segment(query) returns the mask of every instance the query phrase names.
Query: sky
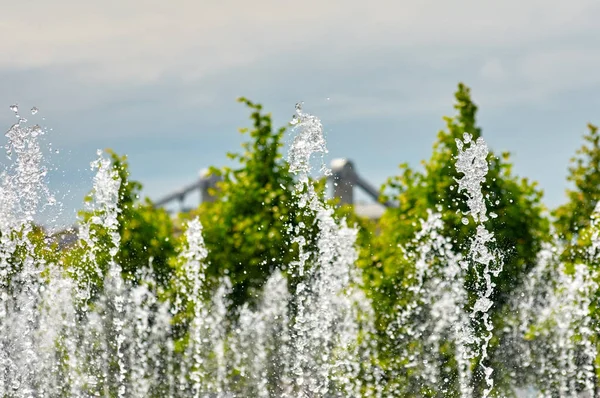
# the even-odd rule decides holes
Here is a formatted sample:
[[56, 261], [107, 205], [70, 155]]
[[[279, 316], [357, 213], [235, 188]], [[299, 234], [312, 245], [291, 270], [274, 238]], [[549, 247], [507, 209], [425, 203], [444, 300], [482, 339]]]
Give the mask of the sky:
[[111, 148], [129, 158], [133, 178], [144, 183], [144, 194], [155, 200], [195, 180], [203, 167], [227, 165], [226, 152], [239, 150], [244, 137], [236, 129], [249, 125], [248, 110], [234, 100], [241, 95], [263, 104], [279, 126], [291, 120], [296, 102], [304, 101], [304, 110], [322, 118], [329, 149], [328, 161], [342, 156], [353, 160], [360, 175], [377, 185], [398, 171], [397, 165], [406, 161], [417, 168], [421, 159], [428, 158], [438, 130], [444, 127], [443, 116], [453, 114], [453, 94], [459, 81], [471, 87], [486, 142], [496, 152], [511, 151], [517, 174], [539, 182], [549, 208], [563, 202], [568, 162], [581, 143], [588, 122], [600, 123], [600, 4], [595, 0], [507, 0], [492, 2], [470, 0], [318, 1], [259, 0], [255, 1], [210, 0], [198, 1], [110, 0], [87, 2], [72, 0], [21, 0], [4, 7], [0, 19], [0, 125], [7, 130], [15, 119], [8, 107], [16, 102], [23, 110], [36, 106], [43, 124], [51, 129], [45, 139], [58, 151], [47, 158], [57, 168], [49, 177], [52, 189], [64, 204], [63, 218], [70, 221], [92, 185], [89, 163], [96, 158], [96, 149]]

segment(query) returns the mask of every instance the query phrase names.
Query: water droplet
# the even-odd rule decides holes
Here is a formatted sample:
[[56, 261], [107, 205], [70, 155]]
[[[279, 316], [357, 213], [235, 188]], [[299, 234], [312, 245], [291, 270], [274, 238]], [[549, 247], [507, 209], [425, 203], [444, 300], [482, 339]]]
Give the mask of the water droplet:
[[297, 112], [303, 111], [302, 110], [303, 103], [302, 102], [298, 102], [297, 104], [296, 102], [295, 108]]
[[54, 152], [57, 154], [61, 153], [60, 152], [59, 149], [56, 149]]
[[468, 225], [469, 223], [469, 221], [467, 217], [463, 217], [461, 220], [461, 221], [464, 225]]
[[39, 125], [36, 125], [31, 128], [31, 135], [32, 137], [36, 137], [39, 135], [43, 135], [43, 131]]
[[16, 104], [14, 104], [10, 106], [10, 110], [16, 113], [18, 112], [18, 105]]
[[496, 213], [492, 212], [489, 214], [491, 218], [495, 218], [494, 219], [498, 217], [498, 215]]
[[38, 113], [39, 109], [36, 107], [32, 107], [31, 110], [31, 114], [34, 115]]

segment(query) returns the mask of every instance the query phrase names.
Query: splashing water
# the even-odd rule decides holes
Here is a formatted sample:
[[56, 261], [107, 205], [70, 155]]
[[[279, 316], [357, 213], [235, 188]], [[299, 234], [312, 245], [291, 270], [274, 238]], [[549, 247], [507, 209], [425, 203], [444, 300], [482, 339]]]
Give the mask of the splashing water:
[[[486, 365], [485, 361], [488, 357], [488, 347], [493, 335], [493, 325], [488, 312], [493, 304], [491, 299], [495, 285], [491, 277], [497, 277], [502, 270], [502, 262], [498, 255], [492, 252], [489, 245], [495, 242], [494, 234], [486, 229], [484, 223], [488, 220], [487, 209], [481, 187], [484, 183], [488, 170], [487, 156], [488, 150], [484, 140], [480, 137], [473, 143], [471, 134], [465, 133], [462, 141], [456, 140], [458, 151], [456, 166], [456, 170], [464, 175], [458, 181], [458, 192], [465, 191], [469, 213], [477, 224], [476, 234], [471, 243], [469, 258], [461, 261], [461, 267], [466, 269], [470, 266], [474, 267], [477, 273], [479, 284], [478, 289], [480, 293], [472, 308], [471, 317], [473, 324], [465, 330], [463, 339], [471, 348], [467, 355], [472, 358], [478, 358], [485, 376], [487, 388], [483, 393], [483, 397], [488, 397], [492, 390], [494, 384], [492, 376], [493, 369]], [[480, 322], [487, 332], [482, 336], [477, 333], [477, 326]]]
[[[464, 310], [467, 297], [464, 288], [464, 270], [460, 266], [462, 256], [454, 252], [452, 242], [441, 234], [444, 225], [440, 213], [429, 210], [427, 219], [421, 221], [421, 228], [415, 236], [412, 248], [405, 248], [406, 258], [415, 264], [415, 275], [416, 283], [409, 288], [413, 298], [408, 304], [398, 309], [397, 317], [387, 330], [388, 335], [394, 339], [401, 354], [397, 358], [398, 363], [409, 371], [419, 370], [415, 385], [418, 390], [425, 386], [432, 391], [439, 389], [450, 391], [451, 376], [445, 375], [444, 366], [437, 366], [441, 343], [453, 342], [455, 352], [453, 356], [457, 363], [459, 390], [462, 397], [471, 397], [473, 392], [470, 382], [471, 375], [469, 362], [465, 355], [467, 348], [462, 334], [468, 323], [468, 315]], [[424, 342], [421, 351], [410, 350], [416, 339]]]
[[[79, 261], [65, 270], [63, 258], [42, 255], [53, 248], [34, 238], [33, 220], [55, 201], [46, 184], [47, 172], [39, 139], [46, 132], [37, 125], [29, 126], [16, 105], [10, 107], [18, 121], [6, 132], [6, 152], [12, 163], [0, 171], [0, 396], [13, 397], [287, 397], [370, 397], [399, 396], [408, 388], [393, 383], [408, 383], [412, 396], [491, 396], [495, 387], [492, 368], [486, 362], [491, 339], [508, 340], [505, 364], [515, 368], [512, 382], [516, 387], [534, 383], [548, 387], [539, 397], [572, 397], [582, 392], [594, 397], [597, 380], [595, 370], [597, 329], [590, 315], [599, 276], [586, 264], [564, 264], [557, 244], [546, 243], [520, 294], [509, 306], [513, 311], [505, 330], [495, 331], [489, 315], [497, 277], [502, 270], [502, 258], [494, 249], [495, 235], [485, 227], [487, 220], [498, 216], [487, 211], [482, 189], [488, 171], [486, 142], [467, 135], [457, 142], [456, 170], [463, 175], [457, 182], [469, 209], [461, 221], [477, 225], [467, 256], [462, 256], [443, 233], [444, 227], [440, 208], [429, 211], [414, 239], [403, 251], [403, 261], [414, 265], [414, 279], [386, 332], [395, 345], [392, 370], [380, 366], [375, 310], [362, 287], [362, 275], [355, 265], [357, 230], [338, 218], [311, 181], [311, 173], [331, 174], [322, 161], [327, 149], [320, 120], [296, 107], [288, 162], [297, 179], [294, 194], [306, 219], [314, 220], [318, 233], [314, 242], [306, 240], [307, 224], [289, 228], [291, 244], [299, 250], [297, 260], [270, 275], [254, 306], [247, 304], [236, 310], [231, 309], [232, 282], [226, 278], [211, 282], [205, 275], [208, 255], [198, 218], [188, 221], [172, 282], [176, 294], [168, 296], [154, 279], [149, 264], [141, 264], [135, 282], [123, 278], [118, 260], [121, 241], [119, 217], [120, 174], [101, 151], [91, 166], [95, 173], [92, 194], [79, 225], [77, 248], [84, 253]], [[591, 219], [589, 263], [600, 261], [600, 204]], [[464, 285], [468, 275], [476, 275], [478, 296], [470, 300]], [[484, 374], [485, 390], [477, 391], [474, 385], [475, 362]], [[534, 375], [535, 380], [520, 378], [520, 372]], [[318, 169], [313, 170], [314, 157], [322, 159]]]
[[[78, 233], [79, 243], [84, 249], [84, 262], [85, 266], [77, 270], [78, 274], [76, 279], [83, 284], [78, 295], [83, 300], [91, 297], [92, 276], [102, 280], [105, 271], [96, 258], [101, 252], [109, 251], [110, 259], [111, 275], [120, 274], [120, 270], [114, 259], [118, 250], [120, 239], [118, 231], [118, 215], [120, 211], [118, 207], [119, 193], [121, 182], [117, 170], [113, 170], [110, 160], [103, 157], [102, 151], [97, 151], [98, 159], [90, 163], [91, 171], [95, 171], [91, 200], [85, 203], [86, 210], [91, 216], [86, 220], [81, 220]], [[103, 231], [107, 231], [111, 239], [109, 243], [102, 242], [100, 236]]]
[[55, 200], [47, 187], [45, 179], [49, 168], [43, 163], [43, 157], [39, 140], [46, 132], [38, 125], [29, 126], [26, 119], [22, 118], [19, 114], [18, 106], [14, 105], [10, 107], [18, 120], [5, 134], [7, 141], [5, 147], [7, 158], [13, 162], [0, 173], [0, 227], [2, 231], [15, 230], [23, 227], [27, 228], [34, 218], [44, 207], [53, 205]]
[[[374, 331], [366, 319], [373, 315], [362, 292], [354, 285], [360, 278], [352, 266], [357, 256], [354, 246], [357, 231], [333, 220], [333, 209], [324, 206], [313, 188], [302, 194], [308, 211], [315, 212], [321, 231], [316, 252], [303, 256], [309, 277], [298, 288], [294, 298], [285, 290], [282, 275], [274, 274], [267, 284], [263, 300], [257, 309], [241, 308], [238, 322], [231, 324], [227, 314], [231, 283], [225, 278], [210, 300], [205, 300], [207, 289], [205, 274], [207, 253], [202, 237], [202, 226], [197, 219], [188, 222], [185, 234], [186, 245], [179, 256], [180, 270], [174, 281], [179, 293], [172, 304], [158, 299], [157, 286], [146, 270], [135, 285], [123, 279], [117, 257], [120, 242], [118, 201], [121, 181], [118, 172], [101, 152], [91, 166], [96, 173], [91, 198], [86, 204], [86, 217], [80, 220], [78, 246], [84, 253], [79, 266], [64, 273], [59, 264], [45, 264], [25, 234], [22, 240], [14, 240], [14, 231], [28, 227], [41, 200], [48, 191], [43, 183], [44, 171], [39, 146], [25, 141], [38, 139], [21, 119], [7, 134], [9, 152], [15, 159], [14, 174], [3, 171], [2, 208], [2, 261], [4, 274], [2, 299], [2, 341], [0, 395], [29, 396], [116, 396], [120, 397], [225, 395], [236, 390], [249, 396], [297, 396], [301, 394], [360, 396], [363, 386], [358, 376], [362, 359], [375, 346], [357, 342], [360, 330]], [[309, 133], [311, 139], [322, 133], [319, 124], [296, 137], [292, 161], [292, 169], [302, 173], [298, 187], [308, 186], [308, 161], [313, 151], [324, 147], [324, 140], [317, 146], [304, 145]], [[189, 340], [183, 351], [175, 349], [171, 326], [174, 318], [189, 315]], [[13, 269], [9, 258], [23, 244], [29, 256], [22, 269]], [[16, 279], [22, 281], [20, 291], [7, 290]], [[26, 201], [13, 193], [19, 191], [32, 193]], [[48, 271], [52, 282], [45, 284], [39, 276]], [[300, 312], [293, 316], [289, 311], [294, 302]], [[243, 380], [232, 378], [231, 372], [241, 375]], [[365, 321], [357, 323], [359, 312]], [[319, 120], [310, 116], [311, 124]]]
[[[592, 317], [593, 300], [599, 288], [598, 281], [600, 275], [586, 264], [578, 263], [572, 265], [565, 263], [559, 254], [562, 250], [560, 246], [546, 243], [540, 253], [537, 264], [531, 273], [531, 277], [522, 288], [521, 299], [512, 303], [512, 307], [518, 315], [517, 319], [513, 319], [513, 340], [516, 344], [510, 352], [516, 364], [534, 376], [542, 387], [538, 397], [571, 397], [580, 395], [592, 397], [596, 396], [597, 377], [595, 364], [598, 354], [595, 340], [598, 332]], [[600, 206], [596, 206], [590, 220], [591, 230], [591, 243], [587, 253], [590, 263], [598, 262], [598, 219], [600, 215]], [[528, 380], [517, 380], [522, 383], [535, 382]], [[546, 281], [557, 281], [550, 284]]]
[[[309, 179], [312, 156], [327, 153], [321, 122], [317, 117], [304, 112], [298, 103], [292, 123], [295, 135], [289, 154], [290, 170], [298, 176], [295, 194], [299, 197], [299, 204], [315, 216], [319, 231], [317, 242], [317, 253], [304, 253], [304, 239], [298, 236], [293, 240], [299, 244], [299, 260], [290, 271], [304, 278], [297, 286], [295, 296], [297, 311], [292, 330], [292, 355], [295, 359], [292, 367], [296, 388], [295, 394], [327, 396], [332, 395], [357, 396], [361, 388], [358, 373], [361, 369], [360, 355], [346, 355], [358, 341], [358, 333], [361, 328], [357, 323], [356, 308], [359, 302], [365, 302], [366, 298], [360, 295], [358, 289], [360, 275], [353, 265], [357, 258], [357, 253], [354, 247], [357, 230], [347, 226], [344, 219], [338, 225], [333, 216], [333, 209], [324, 205]], [[320, 171], [326, 176], [330, 171], [321, 163]], [[305, 275], [309, 258], [314, 258], [314, 262]], [[370, 330], [368, 316], [364, 327]]]

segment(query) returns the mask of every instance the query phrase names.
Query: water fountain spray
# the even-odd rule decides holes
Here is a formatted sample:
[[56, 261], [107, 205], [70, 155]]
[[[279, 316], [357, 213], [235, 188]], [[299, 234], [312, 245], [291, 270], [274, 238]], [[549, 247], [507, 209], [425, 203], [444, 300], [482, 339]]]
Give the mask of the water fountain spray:
[[[488, 231], [484, 223], [488, 220], [487, 209], [482, 190], [488, 170], [488, 149], [483, 138], [479, 137], [475, 142], [470, 134], [465, 133], [462, 140], [456, 139], [458, 152], [456, 164], [456, 170], [464, 176], [458, 179], [458, 191], [465, 193], [469, 210], [463, 219], [467, 224], [469, 214], [476, 224], [476, 234], [472, 239], [468, 258], [460, 262], [462, 268], [466, 269], [472, 266], [477, 274], [478, 289], [479, 294], [472, 309], [470, 326], [464, 331], [463, 340], [472, 350], [467, 353], [469, 357], [478, 359], [485, 377], [487, 387], [483, 393], [483, 398], [488, 397], [493, 388], [494, 382], [492, 377], [493, 369], [486, 365], [485, 361], [488, 357], [488, 349], [489, 343], [493, 336], [493, 325], [489, 312], [493, 304], [492, 297], [495, 285], [491, 278], [498, 276], [502, 270], [503, 263], [498, 254], [493, 252], [490, 247], [495, 241], [493, 232]], [[478, 331], [480, 324], [485, 330], [482, 335]]]

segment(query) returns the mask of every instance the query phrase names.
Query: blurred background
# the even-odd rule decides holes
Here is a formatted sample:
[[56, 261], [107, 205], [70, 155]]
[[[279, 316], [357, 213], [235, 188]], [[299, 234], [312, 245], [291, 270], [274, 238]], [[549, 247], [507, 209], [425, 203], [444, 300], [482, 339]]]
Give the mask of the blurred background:
[[512, 151], [516, 173], [541, 182], [547, 206], [555, 206], [563, 201], [568, 161], [580, 143], [588, 121], [598, 123], [600, 76], [600, 3], [591, 0], [563, 1], [558, 0], [485, 2], [470, 0], [443, 1], [286, 1], [196, 1], [110, 0], [99, 2], [25, 0], [4, 5], [0, 21], [0, 123], [6, 131], [15, 120], [9, 106], [17, 103], [25, 114], [33, 106], [40, 108], [35, 121], [48, 127], [49, 159], [55, 169], [50, 176], [52, 187], [65, 207], [60, 219], [70, 224], [92, 184], [88, 163], [96, 158], [96, 149], [110, 148], [129, 157], [133, 178], [144, 183], [144, 194], [155, 200], [197, 179], [202, 167], [227, 165], [226, 152], [237, 151], [243, 138], [236, 129], [250, 124], [247, 109], [234, 100], [243, 95], [271, 110], [278, 126], [290, 121], [296, 102], [303, 101], [305, 111], [318, 115], [324, 123], [331, 158], [350, 157], [360, 174], [376, 186], [395, 173], [400, 162], [415, 164], [429, 156], [436, 132], [444, 126], [443, 115], [453, 115], [453, 93], [459, 80], [469, 85], [480, 108], [479, 119], [486, 140], [495, 152]]

